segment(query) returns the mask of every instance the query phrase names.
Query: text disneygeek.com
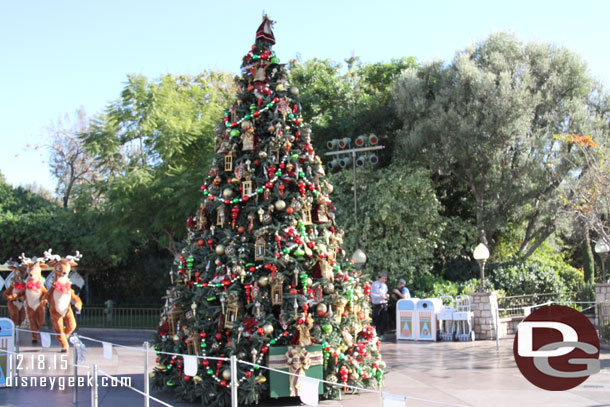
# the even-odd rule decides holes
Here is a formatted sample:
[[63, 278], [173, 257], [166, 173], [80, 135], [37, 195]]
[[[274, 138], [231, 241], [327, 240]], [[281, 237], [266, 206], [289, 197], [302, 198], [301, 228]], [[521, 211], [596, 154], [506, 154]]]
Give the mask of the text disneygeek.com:
[[[10, 387], [47, 387], [51, 390], [57, 389], [61, 391], [68, 387], [93, 387], [93, 376], [89, 374], [86, 376], [80, 376], [76, 377], [72, 376], [67, 377], [63, 376], [52, 376], [48, 377], [44, 376], [32, 376], [6, 377], [6, 385]], [[103, 387], [126, 387], [131, 386], [131, 377], [121, 377], [113, 379], [104, 375], [98, 378], [98, 386]]]

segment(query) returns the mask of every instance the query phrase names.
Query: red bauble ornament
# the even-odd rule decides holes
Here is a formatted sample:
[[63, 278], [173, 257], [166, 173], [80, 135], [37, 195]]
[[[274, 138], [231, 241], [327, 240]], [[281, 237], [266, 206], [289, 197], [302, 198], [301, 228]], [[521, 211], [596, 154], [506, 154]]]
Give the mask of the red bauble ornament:
[[215, 336], [216, 340], [220, 341], [222, 338], [222, 334], [218, 333], [216, 333]]
[[186, 382], [190, 381], [191, 377], [192, 376], [186, 376], [185, 374], [184, 379], [185, 383]]
[[251, 371], [247, 371], [245, 374], [245, 378], [246, 377], [248, 378], [252, 376], [252, 372]]
[[288, 207], [286, 210], [286, 214], [291, 215], [293, 214], [294, 210], [292, 207]]
[[227, 385], [227, 381], [223, 379], [223, 380], [220, 381], [220, 385], [224, 387], [228, 386]]
[[205, 245], [205, 241], [203, 239], [199, 239], [197, 243], [199, 247], [201, 247]]

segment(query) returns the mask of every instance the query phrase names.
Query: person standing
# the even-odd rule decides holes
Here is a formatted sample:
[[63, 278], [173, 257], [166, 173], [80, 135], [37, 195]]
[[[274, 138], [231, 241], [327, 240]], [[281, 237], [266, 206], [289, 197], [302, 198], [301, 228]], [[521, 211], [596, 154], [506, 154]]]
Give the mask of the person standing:
[[377, 281], [372, 284], [370, 294], [371, 303], [373, 304], [372, 311], [372, 320], [380, 339], [384, 341], [384, 333], [387, 328], [387, 305], [389, 296], [388, 292], [388, 288], [386, 284], [387, 280], [387, 273], [383, 272], [380, 275]]
[[398, 283], [398, 287], [393, 290], [394, 294], [392, 295], [394, 299], [398, 300], [411, 298], [409, 289], [406, 286], [406, 281], [403, 279], [399, 279]]

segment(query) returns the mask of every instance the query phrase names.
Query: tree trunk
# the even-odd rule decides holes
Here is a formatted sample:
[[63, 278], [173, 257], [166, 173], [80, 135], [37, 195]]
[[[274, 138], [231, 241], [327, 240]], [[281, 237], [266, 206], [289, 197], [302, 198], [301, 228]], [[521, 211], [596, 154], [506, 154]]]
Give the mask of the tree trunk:
[[584, 273], [584, 282], [592, 282], [594, 278], [594, 269], [595, 265], [593, 252], [590, 241], [590, 231], [588, 225], [585, 225], [585, 236], [583, 244], [584, 255], [583, 257], [584, 265], [583, 263]]

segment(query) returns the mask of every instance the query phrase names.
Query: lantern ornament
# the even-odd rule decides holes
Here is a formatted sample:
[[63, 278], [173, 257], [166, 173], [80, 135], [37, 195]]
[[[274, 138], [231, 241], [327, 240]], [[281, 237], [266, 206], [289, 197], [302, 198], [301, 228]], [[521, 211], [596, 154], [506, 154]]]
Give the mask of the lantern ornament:
[[312, 222], [311, 205], [311, 204], [307, 202], [303, 204], [302, 211], [302, 221], [304, 225], [310, 225], [314, 222]]
[[225, 329], [233, 329], [238, 318], [239, 310], [239, 303], [237, 295], [235, 293], [227, 294], [226, 301], [226, 311], [224, 325]]
[[257, 237], [255, 244], [255, 261], [264, 261], [265, 255], [265, 247], [266, 243], [263, 235], [262, 234]]
[[246, 197], [252, 194], [253, 188], [253, 183], [250, 176], [247, 176], [245, 181], [242, 182], [242, 198]]
[[228, 172], [231, 171], [233, 171], [233, 163], [234, 155], [233, 151], [232, 151], [225, 155], [224, 160], [224, 170]]
[[199, 356], [200, 342], [200, 335], [194, 332], [188, 336], [187, 341], [187, 351], [189, 355], [194, 355]]
[[271, 295], [272, 305], [282, 305], [283, 301], [283, 278], [282, 278], [278, 276], [272, 280], [271, 287]]
[[217, 210], [217, 218], [216, 225], [222, 227], [224, 227], [226, 220], [226, 216], [224, 208], [224, 206], [220, 206]]

